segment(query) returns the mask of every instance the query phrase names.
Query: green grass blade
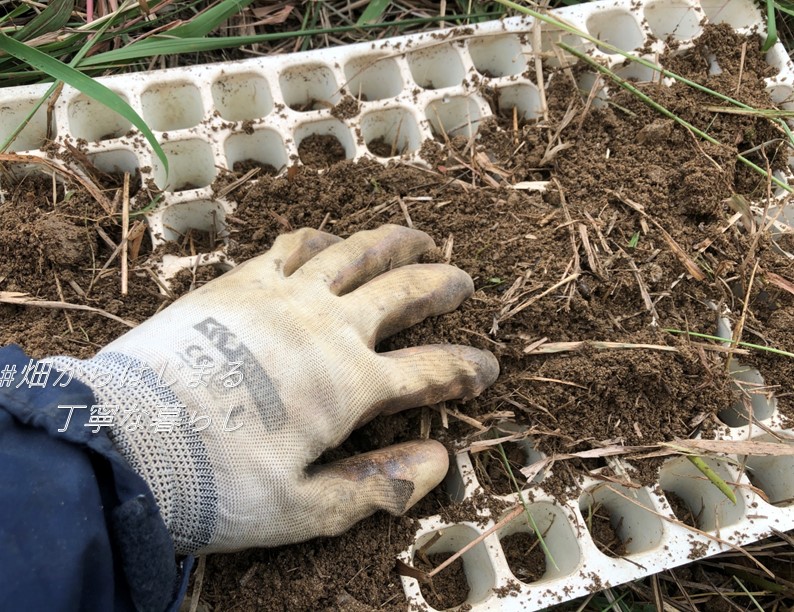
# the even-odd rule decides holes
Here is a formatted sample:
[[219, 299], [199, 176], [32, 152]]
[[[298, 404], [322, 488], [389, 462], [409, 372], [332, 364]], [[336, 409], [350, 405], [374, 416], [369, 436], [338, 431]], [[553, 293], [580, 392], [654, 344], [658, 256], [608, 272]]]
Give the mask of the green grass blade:
[[766, 0], [767, 14], [767, 35], [762, 47], [762, 51], [766, 52], [774, 46], [778, 40], [776, 23], [775, 4], [773, 0]]
[[55, 31], [62, 28], [67, 24], [74, 7], [74, 0], [54, 0], [46, 5], [45, 9], [19, 30], [12, 35], [15, 39], [21, 41], [27, 41], [43, 34]]
[[254, 0], [224, 0], [224, 1], [201, 13], [186, 23], [169, 30], [167, 35], [182, 38], [200, 38], [206, 36], [219, 25], [233, 15], [237, 13], [250, 4]]
[[794, 16], [794, 7], [789, 6], [776, 1], [775, 6], [776, 10], [781, 12], [790, 16]]
[[[301, 30], [292, 32], [276, 32], [257, 35], [233, 37], [191, 38], [171, 38], [164, 36], [152, 37], [119, 49], [93, 55], [80, 64], [80, 68], [95, 67], [111, 67], [117, 63], [163, 55], [209, 51], [232, 48], [269, 41], [332, 34], [364, 29], [382, 29], [385, 24], [369, 24], [360, 26], [353, 25]], [[402, 26], [406, 27], [441, 21], [452, 21], [467, 18], [471, 15], [454, 14], [445, 16], [436, 16], [424, 18], [411, 18], [387, 24], [396, 27]], [[497, 15], [500, 13], [490, 13], [486, 16]]]
[[[733, 339], [690, 331], [681, 330], [668, 328], [661, 330], [669, 333], [681, 335], [685, 335], [727, 343], [733, 343]], [[741, 347], [764, 351], [785, 357], [794, 358], [794, 353], [772, 347], [755, 344], [741, 341], [735, 343]]]
[[752, 601], [755, 606], [756, 610], [760, 612], [764, 612], [764, 608], [760, 604], [751, 592], [750, 592], [736, 575], [732, 575], [733, 579], [737, 582], [740, 587], [745, 593], [748, 598]]
[[357, 21], [356, 25], [361, 25], [380, 22], [379, 21], [383, 14], [390, 4], [392, 0], [371, 0]]
[[545, 555], [551, 562], [555, 569], [560, 570], [556, 562], [543, 537], [542, 533], [529, 510], [527, 504], [520, 487], [517, 482], [511, 468], [505, 451], [502, 444], [498, 444], [497, 447], [500, 453], [501, 458], [507, 472], [514, 488], [517, 492], [525, 513], [532, 528]]
[[702, 458], [697, 456], [687, 455], [687, 457], [692, 464], [702, 473], [735, 505], [737, 502], [736, 496], [729, 486]]
[[[22, 130], [26, 127], [38, 111], [56, 90], [60, 81], [56, 81], [31, 109], [25, 118], [0, 146], [0, 152], [4, 152], [17, 137]], [[94, 45], [94, 42], [100, 40], [102, 35], [110, 26], [114, 20], [113, 14], [100, 28], [94, 37], [90, 37], [86, 39], [83, 45], [75, 55], [70, 64], [71, 68], [75, 66], [84, 58]]]
[[147, 124], [143, 120], [129, 105], [116, 94], [105, 86], [71, 67], [56, 59], [48, 56], [37, 49], [28, 46], [0, 32], [0, 49], [46, 73], [55, 79], [66, 83], [85, 94], [112, 109], [125, 118], [138, 128], [150, 144], [168, 173], [168, 159]]

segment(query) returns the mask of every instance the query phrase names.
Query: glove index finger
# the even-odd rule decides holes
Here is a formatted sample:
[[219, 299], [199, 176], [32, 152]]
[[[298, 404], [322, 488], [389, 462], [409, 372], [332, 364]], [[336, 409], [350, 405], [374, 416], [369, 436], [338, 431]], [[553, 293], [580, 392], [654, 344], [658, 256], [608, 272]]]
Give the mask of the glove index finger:
[[423, 232], [398, 225], [385, 225], [373, 230], [357, 232], [345, 241], [332, 245], [306, 263], [301, 269], [301, 274], [320, 278], [326, 283], [333, 294], [342, 295], [349, 292], [385, 271], [415, 262], [426, 252], [435, 247], [432, 238]]
[[497, 379], [499, 372], [499, 363], [491, 352], [461, 345], [443, 345], [439, 344], [408, 348], [380, 354], [381, 358], [390, 362], [387, 367], [393, 378], [396, 390], [390, 398], [379, 405], [376, 412], [365, 415], [362, 423], [380, 414], [393, 414], [403, 410], [454, 399], [467, 400], [479, 395]]

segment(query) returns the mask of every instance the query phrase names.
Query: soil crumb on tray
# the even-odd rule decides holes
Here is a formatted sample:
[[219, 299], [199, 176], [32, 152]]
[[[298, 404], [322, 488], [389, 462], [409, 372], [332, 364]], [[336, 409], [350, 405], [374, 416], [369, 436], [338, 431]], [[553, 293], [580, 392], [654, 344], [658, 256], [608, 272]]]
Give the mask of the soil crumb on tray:
[[[186, 255], [225, 244], [228, 257], [238, 264], [267, 250], [278, 235], [294, 228], [315, 227], [343, 237], [390, 222], [414, 227], [430, 234], [438, 246], [423, 261], [452, 263], [474, 278], [476, 293], [455, 312], [428, 320], [381, 343], [379, 352], [443, 341], [491, 350], [500, 360], [501, 375], [494, 385], [468, 404], [451, 402], [374, 420], [321, 458], [322, 462], [429, 435], [455, 452], [472, 444], [514, 435], [516, 423], [528, 430], [535, 451], [556, 460], [542, 487], [562, 499], [579, 496], [581, 476], [589, 473], [639, 484], [654, 483], [663, 458], [644, 459], [629, 447], [652, 447], [724, 428], [717, 416], [740, 398], [726, 368], [725, 350], [706, 339], [686, 337], [685, 331], [714, 335], [718, 312], [726, 312], [734, 328], [742, 322], [742, 341], [792, 351], [794, 265], [743, 211], [747, 203], [765, 202], [768, 180], [736, 161], [737, 152], [763, 168], [782, 169], [788, 160], [776, 125], [761, 115], [714, 112], [715, 99], [685, 86], [636, 83], [636, 87], [722, 143], [710, 145], [625, 92], [610, 87], [606, 104], [588, 104], [570, 83], [585, 72], [576, 66], [571, 72], [547, 70], [548, 120], [515, 122], [512, 109], [494, 106], [495, 116], [480, 122], [477, 137], [424, 142], [420, 152], [427, 165], [345, 161], [345, 149], [334, 135], [310, 135], [299, 144], [300, 162], [281, 176], [252, 160], [243, 160], [212, 185], [236, 204], [223, 237], [189, 233], [156, 252]], [[117, 248], [121, 239], [119, 182], [109, 177], [102, 205], [69, 176], [55, 186], [49, 172], [3, 178], [4, 201], [0, 205], [0, 292], [22, 292], [39, 299], [87, 305], [114, 316], [0, 303], [0, 343], [18, 342], [35, 358], [64, 353], [84, 359], [182, 294], [215, 278], [221, 271], [211, 266], [179, 273], [167, 298], [151, 275], [151, 244], [140, 217], [132, 217], [140, 237], [130, 241], [129, 292], [122, 296]], [[278, 548], [209, 557], [201, 598], [215, 610], [405, 610], [407, 606], [394, 562], [413, 540], [418, 517], [439, 514], [447, 520], [482, 521], [482, 508], [501, 516], [507, 503], [485, 494], [457, 504], [439, 487], [402, 519], [377, 513], [343, 536]], [[672, 70], [756, 108], [774, 109], [763, 79], [771, 75], [757, 37], [741, 38], [724, 26], [708, 26], [693, 49], [660, 60]], [[794, 360], [761, 351], [736, 352], [737, 361], [759, 369], [785, 418], [793, 413]], [[439, 610], [465, 601], [469, 589], [461, 567], [453, 567], [434, 578], [436, 593], [422, 591]], [[497, 448], [477, 458], [484, 490], [504, 495], [515, 491]], [[608, 555], [622, 556], [626, 551], [609, 520], [595, 514], [590, 533]], [[526, 484], [519, 470], [527, 461], [513, 439], [504, 446], [519, 486]], [[602, 452], [623, 446], [625, 469], [616, 475]], [[156, 197], [143, 185], [132, 209]], [[393, 152], [390, 142], [369, 143], [374, 153]], [[261, 167], [254, 179], [235, 186], [241, 173]], [[711, 75], [707, 59], [713, 55], [723, 72]], [[535, 181], [549, 181], [544, 192], [524, 188]], [[794, 250], [794, 237], [782, 236], [780, 246]], [[338, 112], [354, 112], [349, 101]]]

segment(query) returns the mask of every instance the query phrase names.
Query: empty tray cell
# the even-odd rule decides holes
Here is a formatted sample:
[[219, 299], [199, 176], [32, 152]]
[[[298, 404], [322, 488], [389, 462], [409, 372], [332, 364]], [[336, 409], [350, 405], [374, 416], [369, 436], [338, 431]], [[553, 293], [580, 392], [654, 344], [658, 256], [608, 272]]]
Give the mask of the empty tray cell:
[[[38, 149], [45, 144], [47, 136], [47, 106], [45, 102], [36, 112], [30, 121], [9, 146], [8, 152], [26, 151]], [[0, 103], [0, 146], [18, 129], [38, 101], [34, 99]]]
[[255, 73], [241, 73], [243, 74], [225, 75], [219, 78], [213, 83], [211, 88], [214, 106], [222, 118], [231, 121], [238, 121], [251, 120], [263, 117], [270, 113], [273, 107], [273, 99], [266, 79]]
[[144, 91], [141, 97], [141, 101], [144, 119], [151, 129], [158, 131], [168, 131], [188, 128], [198, 125], [204, 115], [204, 110], [199, 89], [195, 85], [186, 82], [161, 83]]
[[284, 143], [279, 133], [270, 129], [259, 129], [250, 134], [238, 133], [229, 136], [225, 142], [225, 150], [228, 168], [238, 171], [243, 169], [235, 166], [255, 164], [262, 166], [263, 171], [268, 174], [278, 174], [288, 163], [288, 158]]
[[476, 70], [485, 76], [492, 77], [499, 77], [520, 74], [527, 68], [527, 63], [524, 57], [520, 43], [516, 36], [502, 36], [500, 37], [485, 37], [471, 40], [468, 46], [470, 54]]
[[[93, 142], [117, 138], [125, 134], [133, 125], [111, 108], [85, 95], [81, 94], [70, 102], [67, 113], [71, 135], [75, 138]], [[117, 94], [127, 103], [127, 98], [121, 94]]]
[[135, 196], [140, 190], [142, 185], [139, 161], [136, 155], [128, 149], [120, 148], [103, 151], [89, 155], [89, 159], [96, 169], [106, 174], [104, 183], [107, 188], [123, 188], [124, 174], [130, 174], [129, 184], [129, 197]]
[[345, 86], [346, 90], [355, 98], [362, 101], [373, 101], [397, 96], [403, 90], [403, 82], [398, 64], [394, 58], [386, 57], [366, 56], [353, 59], [346, 64], [344, 71], [347, 80]]
[[[463, 601], [450, 601], [450, 595], [442, 590], [435, 598], [429, 585], [422, 585], [422, 594], [434, 609], [446, 609], [463, 604], [475, 604], [485, 599], [491, 593], [495, 583], [496, 575], [484, 541], [480, 541], [461, 556], [465, 578], [468, 585], [468, 595]], [[417, 539], [412, 560], [413, 564], [425, 571], [430, 571], [439, 565], [446, 557], [458, 551], [481, 535], [476, 529], [464, 524], [457, 524], [424, 535]], [[444, 571], [455, 572], [456, 567], [450, 567], [439, 574], [440, 577]]]
[[133, 175], [139, 170], [139, 163], [135, 154], [128, 149], [121, 148], [112, 150], [105, 151], [91, 155], [90, 160], [97, 169], [108, 174], [118, 174], [129, 173]]
[[783, 108], [790, 110], [791, 106], [794, 101], [794, 91], [790, 85], [784, 84], [776, 84], [768, 87], [766, 90], [769, 94], [772, 101], [775, 105], [782, 105]]
[[775, 45], [765, 54], [765, 62], [775, 70], [771, 73], [776, 75], [781, 73], [786, 74], [790, 74], [790, 58], [786, 49], [780, 45]]
[[645, 5], [644, 15], [653, 34], [658, 38], [662, 40], [672, 39], [678, 41], [687, 40], [697, 37], [702, 31], [700, 24], [702, 14], [691, 4], [683, 0], [659, 0]]
[[313, 166], [325, 166], [344, 159], [354, 159], [356, 151], [353, 136], [349, 128], [336, 118], [302, 124], [296, 128], [294, 137], [302, 164]]
[[450, 464], [448, 472], [443, 482], [444, 489], [454, 502], [460, 502], [473, 493], [473, 490], [478, 484], [475, 477], [470, 455], [464, 452], [456, 454]]
[[654, 70], [637, 62], [630, 62], [629, 64], [620, 68], [614, 70], [615, 74], [627, 80], [637, 82], [650, 82], [654, 80], [658, 82], [661, 78], [661, 73]]
[[283, 98], [288, 107], [299, 112], [304, 112], [316, 110], [331, 109], [341, 98], [340, 90], [332, 71], [329, 67], [323, 64], [304, 64], [285, 69], [279, 77]]
[[578, 59], [573, 55], [565, 51], [558, 46], [559, 43], [563, 43], [570, 47], [579, 51], [585, 51], [590, 44], [580, 37], [544, 24], [541, 31], [541, 53], [544, 65], [553, 68], [568, 67], [577, 63]]
[[518, 119], [530, 120], [539, 117], [542, 113], [542, 109], [540, 97], [537, 87], [533, 84], [518, 84], [498, 88], [497, 93], [498, 113], [503, 115], [512, 116], [513, 108], [517, 109]]
[[750, 28], [763, 21], [757, 8], [752, 2], [745, 0], [701, 0], [700, 4], [707, 17], [710, 22], [715, 24], [726, 23], [735, 29]]
[[[572, 525], [561, 506], [546, 501], [527, 504], [532, 523], [524, 512], [499, 530], [498, 534], [509, 566], [515, 577], [522, 582], [535, 582], [564, 577], [576, 571], [582, 562], [582, 552]], [[548, 551], [544, 552], [536, 533], [539, 531]]]
[[412, 52], [407, 56], [408, 62], [413, 79], [421, 87], [427, 89], [441, 89], [441, 88], [461, 85], [465, 75], [464, 67], [458, 52], [450, 45], [436, 45], [429, 48]]
[[652, 512], [653, 506], [647, 489], [632, 489], [616, 484], [603, 484], [591, 488], [580, 497], [579, 506], [587, 527], [596, 546], [607, 555], [617, 557], [645, 552], [656, 548], [661, 541], [664, 533], [663, 521]]
[[[764, 493], [771, 504], [783, 507], [794, 505], [794, 455], [786, 456], [749, 456], [742, 458], [746, 463], [746, 473], [752, 484]], [[794, 440], [777, 436], [763, 435], [752, 440], [759, 442], [784, 443], [794, 446]]]
[[407, 110], [403, 108], [393, 108], [368, 113], [361, 118], [361, 131], [368, 150], [374, 155], [385, 158], [403, 155], [418, 150], [421, 145], [421, 135], [414, 116]]
[[[660, 472], [660, 485], [665, 493], [674, 493], [687, 506], [689, 514], [678, 519], [705, 531], [716, 531], [734, 525], [743, 519], [744, 511], [744, 498], [736, 491], [737, 504], [733, 504], [716, 485], [711, 482], [687, 457], [678, 457], [665, 463]], [[728, 485], [735, 490], [734, 482], [736, 477], [727, 469], [726, 464], [711, 457], [704, 457], [703, 461]]]
[[425, 113], [434, 134], [438, 137], [444, 139], [460, 135], [470, 137], [476, 133], [481, 117], [481, 112], [476, 100], [469, 96], [451, 96], [433, 101], [427, 106]]
[[757, 369], [742, 364], [733, 358], [729, 364], [729, 370], [739, 397], [735, 403], [718, 414], [719, 419], [730, 427], [741, 427], [750, 424], [748, 410], [752, 410], [752, 421], [762, 421], [771, 417], [775, 410], [776, 402], [769, 388], [765, 386], [763, 378]]
[[584, 72], [578, 79], [578, 84], [579, 92], [585, 102], [592, 97], [591, 105], [596, 108], [602, 107], [607, 103], [608, 97], [604, 81], [599, 75], [591, 72]]
[[[610, 9], [595, 12], [588, 17], [586, 24], [587, 29], [592, 36], [606, 43], [626, 52], [631, 51], [643, 45], [645, 38], [634, 15], [626, 10], [622, 9]], [[598, 49], [603, 52], [609, 54], [614, 52], [599, 44]]]
[[200, 252], [212, 251], [226, 234], [225, 211], [221, 203], [213, 200], [197, 200], [188, 202], [170, 205], [162, 211], [162, 236], [164, 240], [180, 242], [190, 232], [195, 244], [196, 250]]
[[210, 185], [216, 176], [216, 169], [212, 149], [206, 141], [196, 139], [160, 143], [168, 159], [170, 170], [168, 177], [158, 158], [153, 159], [152, 168], [153, 176], [156, 186], [166, 191], [180, 191], [200, 188]]

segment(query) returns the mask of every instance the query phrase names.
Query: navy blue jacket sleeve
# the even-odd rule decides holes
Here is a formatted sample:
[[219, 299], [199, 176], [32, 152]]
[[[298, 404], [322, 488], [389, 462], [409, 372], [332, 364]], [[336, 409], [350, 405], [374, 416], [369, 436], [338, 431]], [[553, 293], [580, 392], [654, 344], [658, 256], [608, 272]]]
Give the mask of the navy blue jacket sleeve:
[[[17, 346], [0, 347], [0, 610], [88, 610], [147, 610], [160, 611], [176, 608], [184, 595], [192, 558], [177, 562], [170, 537], [148, 486], [118, 453], [103, 429], [94, 434], [86, 425], [94, 398], [90, 388], [72, 379], [65, 387], [53, 386], [52, 376], [43, 386], [33, 385], [23, 375], [31, 361]], [[63, 432], [69, 410], [58, 406], [87, 406], [73, 411], [69, 426]]]

